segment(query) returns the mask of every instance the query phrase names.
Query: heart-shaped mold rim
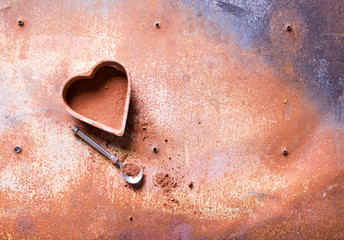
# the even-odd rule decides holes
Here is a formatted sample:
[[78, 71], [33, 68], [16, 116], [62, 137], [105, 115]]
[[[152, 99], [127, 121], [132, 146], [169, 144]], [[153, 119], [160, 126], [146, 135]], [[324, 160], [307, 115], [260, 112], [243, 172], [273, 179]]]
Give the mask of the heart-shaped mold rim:
[[[63, 107], [74, 117], [93, 126], [121, 137], [124, 133], [128, 114], [129, 108], [131, 89], [131, 77], [129, 72], [125, 66], [116, 61], [110, 60], [105, 60], [99, 62], [88, 71], [83, 73], [72, 76], [66, 79], [61, 88], [60, 94], [62, 102]], [[70, 86], [75, 82], [82, 79], [93, 79], [98, 70], [106, 66], [112, 66], [117, 70], [124, 72], [127, 78], [128, 85], [127, 90], [125, 104], [122, 123], [120, 129], [115, 129], [96, 121], [86, 117], [78, 113], [72, 109], [69, 105], [67, 101], [67, 92]]]

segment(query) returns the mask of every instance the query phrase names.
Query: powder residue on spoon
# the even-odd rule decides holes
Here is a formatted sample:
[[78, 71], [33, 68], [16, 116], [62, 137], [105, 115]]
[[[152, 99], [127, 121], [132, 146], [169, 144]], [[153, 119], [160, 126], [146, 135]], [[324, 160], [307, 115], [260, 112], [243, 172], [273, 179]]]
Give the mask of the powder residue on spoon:
[[88, 118], [115, 129], [120, 129], [122, 125], [124, 111], [127, 94], [128, 82], [126, 75], [122, 72], [111, 66], [106, 66], [99, 69], [96, 73], [93, 79], [81, 79], [73, 83], [69, 88], [67, 94], [67, 101], [70, 107], [76, 112]]
[[122, 166], [122, 169], [126, 176], [136, 177], [140, 172], [140, 167], [135, 164], [129, 163], [127, 163]]

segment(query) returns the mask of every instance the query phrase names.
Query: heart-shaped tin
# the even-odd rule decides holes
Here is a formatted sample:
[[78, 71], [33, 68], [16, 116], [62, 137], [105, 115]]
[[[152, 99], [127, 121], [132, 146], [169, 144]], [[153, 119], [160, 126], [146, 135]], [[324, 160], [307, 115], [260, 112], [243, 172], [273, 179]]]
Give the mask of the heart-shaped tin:
[[124, 134], [129, 107], [131, 90], [131, 78], [127, 69], [121, 64], [115, 61], [108, 60], [99, 62], [87, 72], [75, 75], [67, 79], [63, 84], [61, 91], [62, 104], [69, 113], [76, 118], [87, 123], [103, 130], [114, 134], [120, 136]]

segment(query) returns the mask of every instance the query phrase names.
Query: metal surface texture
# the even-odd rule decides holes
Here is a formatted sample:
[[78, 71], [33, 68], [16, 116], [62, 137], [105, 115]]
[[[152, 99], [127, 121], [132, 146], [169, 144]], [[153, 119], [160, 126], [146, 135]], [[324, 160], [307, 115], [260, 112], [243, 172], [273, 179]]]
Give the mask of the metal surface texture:
[[[344, 2], [340, 0], [302, 0], [298, 1], [266, 0], [186, 0], [182, 1], [82, 0], [0, 0], [0, 7], [0, 220], [0, 239], [344, 239], [344, 171], [343, 167], [344, 79]], [[69, 76], [89, 70], [94, 64], [103, 59], [116, 59], [129, 69], [132, 79], [132, 94], [125, 136], [118, 137], [77, 121], [66, 112], [59, 101], [59, 92], [63, 82]], [[71, 132], [70, 127], [75, 124], [96, 141], [123, 160], [137, 163], [144, 167], [144, 180], [141, 188], [134, 188], [126, 184], [116, 167]], [[158, 181], [162, 175], [170, 182]], [[20, 146], [21, 152], [13, 151], [16, 146]]]

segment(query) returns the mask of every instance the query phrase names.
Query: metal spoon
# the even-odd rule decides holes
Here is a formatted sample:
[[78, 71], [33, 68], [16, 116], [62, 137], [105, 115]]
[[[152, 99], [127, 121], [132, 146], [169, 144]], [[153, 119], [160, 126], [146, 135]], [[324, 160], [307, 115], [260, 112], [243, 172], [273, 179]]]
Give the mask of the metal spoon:
[[124, 166], [129, 163], [124, 163], [120, 162], [117, 156], [113, 155], [110, 153], [105, 149], [84, 133], [83, 133], [76, 125], [72, 127], [72, 131], [77, 135], [105, 156], [110, 159], [113, 164], [118, 164], [120, 167], [120, 169], [124, 178], [127, 182], [131, 184], [135, 184], [139, 183], [143, 176], [143, 171], [141, 167], [136, 164], [135, 165], [139, 167], [140, 171], [138, 175], [134, 177], [126, 175], [123, 170], [123, 166]]

